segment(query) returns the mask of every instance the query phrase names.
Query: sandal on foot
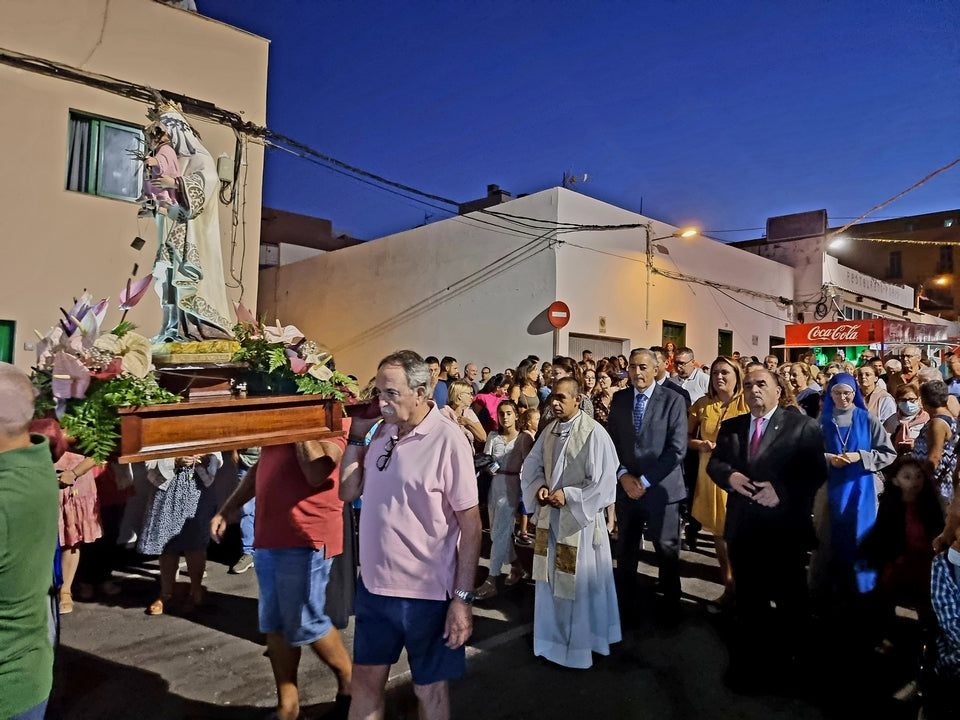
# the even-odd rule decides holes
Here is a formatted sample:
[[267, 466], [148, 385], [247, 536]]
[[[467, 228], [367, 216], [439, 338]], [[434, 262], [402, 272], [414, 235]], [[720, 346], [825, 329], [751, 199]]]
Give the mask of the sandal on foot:
[[74, 605], [71, 592], [67, 591], [61, 590], [59, 594], [59, 613], [62, 615], [71, 613], [73, 611]]
[[486, 600], [495, 597], [498, 593], [496, 586], [495, 581], [488, 577], [475, 591], [476, 600]]
[[173, 596], [169, 595], [163, 595], [153, 602], [147, 609], [147, 614], [154, 616], [164, 614], [164, 604], [170, 602]]

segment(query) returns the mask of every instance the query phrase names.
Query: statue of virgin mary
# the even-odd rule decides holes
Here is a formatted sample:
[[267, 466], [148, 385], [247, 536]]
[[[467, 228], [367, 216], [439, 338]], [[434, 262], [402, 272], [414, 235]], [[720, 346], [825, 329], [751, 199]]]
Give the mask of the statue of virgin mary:
[[160, 298], [163, 315], [161, 328], [153, 342], [231, 338], [231, 313], [226, 291], [221, 248], [217, 191], [220, 183], [215, 160], [201, 143], [198, 135], [175, 106], [165, 104], [149, 116], [154, 121], [148, 132], [148, 136], [168, 142], [178, 157], [180, 176], [161, 175], [150, 180], [155, 187], [175, 190], [177, 201], [169, 213], [157, 212], [158, 250], [153, 270], [155, 289]]

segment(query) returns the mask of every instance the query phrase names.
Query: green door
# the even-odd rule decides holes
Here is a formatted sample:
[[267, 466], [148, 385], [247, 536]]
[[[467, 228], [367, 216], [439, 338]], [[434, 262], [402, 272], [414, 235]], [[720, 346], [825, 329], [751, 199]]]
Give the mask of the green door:
[[8, 320], [0, 320], [0, 361], [9, 363], [13, 363], [13, 357], [15, 334], [15, 322]]
[[731, 357], [733, 352], [733, 335], [732, 331], [718, 330], [718, 355], [725, 357]]

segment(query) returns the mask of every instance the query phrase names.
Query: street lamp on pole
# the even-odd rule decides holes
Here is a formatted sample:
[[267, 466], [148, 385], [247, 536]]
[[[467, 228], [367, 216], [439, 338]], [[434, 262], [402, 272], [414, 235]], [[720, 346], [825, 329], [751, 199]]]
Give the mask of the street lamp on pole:
[[645, 329], [649, 329], [650, 299], [650, 290], [654, 268], [653, 261], [653, 243], [675, 237], [688, 238], [698, 235], [698, 231], [694, 228], [683, 229], [662, 237], [652, 238], [652, 223], [644, 224], [646, 243], [645, 242], [646, 258], [646, 296], [645, 319]]

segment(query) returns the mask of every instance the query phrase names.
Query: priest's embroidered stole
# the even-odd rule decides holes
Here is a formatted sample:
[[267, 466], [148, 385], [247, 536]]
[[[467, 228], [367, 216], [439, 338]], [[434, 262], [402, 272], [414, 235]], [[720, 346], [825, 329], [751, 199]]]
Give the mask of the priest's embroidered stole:
[[[577, 558], [581, 529], [578, 521], [567, 505], [559, 509], [559, 514], [553, 576], [551, 580], [548, 565], [548, 551], [552, 506], [546, 505], [539, 508], [533, 560], [533, 579], [548, 582], [555, 597], [574, 600], [575, 594]], [[544, 460], [544, 475], [547, 483], [552, 489], [568, 487], [585, 487], [591, 480], [587, 467], [589, 456], [588, 442], [596, 424], [594, 420], [581, 412], [572, 425], [561, 459], [557, 457], [557, 448], [561, 438], [556, 432], [560, 425], [559, 419], [544, 430], [543, 456]], [[558, 459], [562, 462], [560, 483], [556, 487], [552, 487], [554, 472]]]

